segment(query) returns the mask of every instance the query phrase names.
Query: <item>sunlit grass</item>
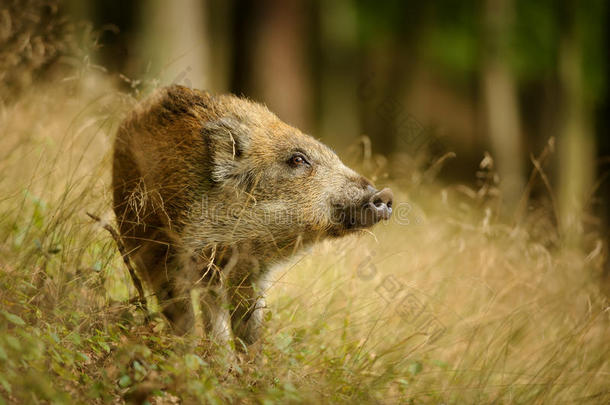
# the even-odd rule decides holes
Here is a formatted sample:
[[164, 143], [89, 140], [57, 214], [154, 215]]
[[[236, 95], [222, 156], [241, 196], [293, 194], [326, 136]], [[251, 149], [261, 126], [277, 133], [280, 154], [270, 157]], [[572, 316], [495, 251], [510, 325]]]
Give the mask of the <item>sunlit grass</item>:
[[249, 403], [324, 402], [331, 403], [606, 403], [610, 401], [610, 318], [607, 299], [598, 288], [602, 253], [563, 248], [545, 210], [534, 210], [522, 223], [509, 225], [496, 219], [494, 195], [468, 193], [462, 188], [433, 182], [417, 185], [395, 178], [396, 201], [404, 203], [400, 220], [376, 227], [374, 233], [321, 244], [276, 272], [268, 301], [267, 327], [257, 355], [247, 355], [232, 369], [202, 339], [173, 337], [158, 318], [148, 325], [128, 301], [136, 293], [110, 236], [85, 215], [92, 211], [112, 221], [109, 190], [111, 142], [116, 126], [133, 101], [104, 78], [91, 78], [51, 85], [31, 91], [0, 111], [0, 342], [0, 403], [95, 403], [131, 400], [137, 403], [152, 395], [154, 403], [244, 402]]

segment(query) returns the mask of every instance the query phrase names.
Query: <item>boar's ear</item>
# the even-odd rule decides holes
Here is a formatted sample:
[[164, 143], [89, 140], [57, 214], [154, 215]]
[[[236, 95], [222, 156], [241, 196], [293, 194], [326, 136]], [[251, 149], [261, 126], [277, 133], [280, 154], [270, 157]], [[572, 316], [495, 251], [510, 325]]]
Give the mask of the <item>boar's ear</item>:
[[248, 127], [241, 123], [238, 119], [231, 117], [224, 117], [217, 120], [211, 121], [205, 124], [202, 129], [202, 134], [207, 140], [211, 158], [213, 164], [212, 175], [212, 179], [217, 182], [221, 182], [231, 179], [238, 179], [244, 172], [243, 164], [241, 158], [247, 150], [250, 144], [250, 136]]

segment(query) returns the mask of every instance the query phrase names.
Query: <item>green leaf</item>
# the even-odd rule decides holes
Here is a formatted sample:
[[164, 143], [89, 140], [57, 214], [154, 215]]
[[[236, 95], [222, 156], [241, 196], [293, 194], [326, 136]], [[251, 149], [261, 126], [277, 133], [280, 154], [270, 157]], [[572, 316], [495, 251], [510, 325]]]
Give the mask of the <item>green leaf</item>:
[[2, 346], [0, 346], [0, 360], [7, 360], [8, 358], [6, 352]]
[[17, 351], [21, 350], [21, 345], [19, 340], [15, 337], [11, 335], [7, 335], [5, 338], [10, 347]]
[[12, 323], [19, 326], [23, 326], [25, 325], [25, 321], [23, 319], [16, 315], [9, 312], [3, 310], [2, 313], [7, 320]]
[[10, 394], [12, 391], [10, 383], [4, 378], [1, 375], [0, 377], [0, 384], [5, 391]]
[[132, 383], [132, 381], [129, 375], [123, 375], [119, 380], [119, 382], [118, 383], [121, 388], [125, 388], [131, 385]]
[[80, 357], [81, 360], [87, 363], [88, 362], [90, 362], [90, 358], [86, 354], [81, 352], [77, 352], [77, 356]]
[[409, 384], [410, 383], [406, 380], [401, 378], [396, 380], [396, 383], [398, 383], [404, 386], [408, 386]]
[[102, 341], [98, 342], [97, 342], [100, 347], [108, 353], [110, 353], [111, 350], [109, 345], [105, 342]]
[[446, 369], [448, 367], [448, 363], [441, 360], [432, 360], [432, 363], [443, 369]]
[[136, 359], [133, 363], [133, 367], [135, 371], [141, 374], [145, 375], [147, 372], [146, 368], [139, 362]]
[[198, 356], [194, 354], [188, 354], [186, 355], [185, 356], [185, 362], [186, 366], [189, 370], [196, 371], [201, 366], [205, 366], [205, 362]]
[[423, 370], [423, 366], [421, 362], [416, 361], [416, 362], [411, 363], [408, 368], [408, 371], [414, 376], [418, 374]]

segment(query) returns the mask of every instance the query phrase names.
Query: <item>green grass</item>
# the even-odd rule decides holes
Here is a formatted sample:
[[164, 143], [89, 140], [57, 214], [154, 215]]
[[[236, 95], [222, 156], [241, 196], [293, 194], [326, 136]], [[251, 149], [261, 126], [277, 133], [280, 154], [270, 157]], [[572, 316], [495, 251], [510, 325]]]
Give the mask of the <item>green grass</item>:
[[[134, 102], [130, 96], [118, 92], [107, 79], [90, 75], [78, 80], [50, 85], [25, 94], [0, 113], [0, 202], [0, 403], [139, 403], [148, 397], [151, 403], [444, 403], [549, 404], [610, 402], [610, 315], [608, 301], [599, 288], [603, 251], [563, 247], [551, 222], [551, 213], [539, 207], [517, 226], [498, 221], [493, 193], [469, 193], [463, 187], [395, 178], [396, 201], [410, 203], [402, 221], [376, 227], [373, 233], [321, 244], [278, 271], [269, 294], [266, 331], [256, 350], [243, 356], [237, 366], [230, 367], [204, 338], [171, 336], [160, 318], [147, 325], [128, 300], [136, 294], [110, 235], [84, 215], [91, 211], [112, 221], [109, 190], [111, 141], [118, 121]], [[596, 235], [588, 234], [585, 245], [596, 246]]]

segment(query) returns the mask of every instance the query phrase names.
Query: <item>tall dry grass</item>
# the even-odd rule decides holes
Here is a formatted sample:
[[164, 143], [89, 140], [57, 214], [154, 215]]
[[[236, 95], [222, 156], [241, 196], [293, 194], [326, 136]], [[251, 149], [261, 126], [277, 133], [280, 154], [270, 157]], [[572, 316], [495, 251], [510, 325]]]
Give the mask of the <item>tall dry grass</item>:
[[390, 223], [377, 226], [372, 233], [319, 245], [276, 272], [268, 303], [267, 327], [258, 356], [246, 356], [230, 370], [200, 338], [178, 338], [168, 333], [159, 319], [148, 325], [127, 301], [135, 293], [110, 236], [84, 215], [89, 210], [112, 221], [109, 188], [111, 142], [118, 122], [134, 101], [105, 76], [89, 72], [74, 80], [53, 82], [30, 89], [0, 111], [0, 403], [119, 403], [149, 399], [153, 403], [298, 403], [608, 403], [610, 399], [610, 317], [608, 301], [597, 285], [604, 252], [564, 249], [552, 223], [552, 213], [543, 207], [532, 211], [516, 226], [498, 220], [493, 185], [479, 190], [436, 182], [421, 183], [395, 177], [396, 202], [402, 202]]

